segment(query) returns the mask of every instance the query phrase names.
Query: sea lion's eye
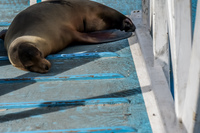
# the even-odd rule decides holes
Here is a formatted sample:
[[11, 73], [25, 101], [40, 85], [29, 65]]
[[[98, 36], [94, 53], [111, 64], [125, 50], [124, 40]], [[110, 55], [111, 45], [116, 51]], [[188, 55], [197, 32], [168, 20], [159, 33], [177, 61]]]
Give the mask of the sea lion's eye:
[[43, 57], [43, 55], [40, 51], [40, 57]]
[[29, 70], [33, 67], [31, 66], [27, 66], [26, 69]]

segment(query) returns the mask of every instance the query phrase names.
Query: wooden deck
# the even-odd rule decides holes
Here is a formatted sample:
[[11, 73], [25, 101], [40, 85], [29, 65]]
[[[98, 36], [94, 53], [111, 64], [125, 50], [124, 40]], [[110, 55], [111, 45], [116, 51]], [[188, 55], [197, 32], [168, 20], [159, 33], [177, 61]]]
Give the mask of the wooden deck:
[[[0, 126], [0, 132], [85, 132], [127, 132], [150, 133], [152, 132], [147, 113], [136, 71], [133, 60], [128, 40], [124, 39], [119, 41], [95, 45], [81, 45], [71, 46], [53, 56], [48, 57], [53, 66], [48, 74], [42, 74], [27, 72], [14, 68], [9, 62], [6, 56], [6, 52], [3, 46], [3, 41], [0, 41]], [[24, 0], [18, 4], [18, 0], [1, 0], [0, 7], [7, 9], [5, 13], [0, 15], [4, 20], [1, 19], [2, 29], [11, 22], [13, 15], [20, 10], [29, 4], [29, 0]], [[136, 36], [131, 36], [132, 44], [137, 44], [138, 40]], [[13, 10], [13, 12], [9, 18], [4, 15]], [[117, 3], [111, 5], [116, 7]], [[11, 8], [16, 6], [19, 8]]]

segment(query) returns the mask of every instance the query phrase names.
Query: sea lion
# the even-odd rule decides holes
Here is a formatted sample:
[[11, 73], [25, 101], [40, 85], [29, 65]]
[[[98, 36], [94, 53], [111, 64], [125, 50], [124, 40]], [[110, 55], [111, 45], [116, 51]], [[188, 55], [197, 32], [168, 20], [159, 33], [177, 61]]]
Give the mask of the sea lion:
[[50, 0], [33, 5], [24, 10], [17, 15], [12, 22], [8, 30], [5, 35], [4, 45], [7, 50], [9, 59], [12, 65], [20, 69], [34, 72], [43, 73], [48, 72], [51, 67], [51, 63], [44, 58], [48, 55], [60, 51], [73, 42], [94, 43], [104, 42], [104, 40], [91, 32], [96, 31], [111, 29], [116, 29], [123, 30], [127, 32], [131, 32], [135, 31], [135, 26], [129, 18], [117, 11], [111, 8], [96, 2], [91, 1], [87, 0]]

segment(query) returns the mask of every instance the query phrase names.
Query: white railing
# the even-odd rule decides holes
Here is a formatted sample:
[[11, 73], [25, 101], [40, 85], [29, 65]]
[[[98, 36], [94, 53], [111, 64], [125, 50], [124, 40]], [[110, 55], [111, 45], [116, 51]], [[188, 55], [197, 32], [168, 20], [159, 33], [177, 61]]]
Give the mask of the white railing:
[[170, 57], [172, 62], [174, 85], [174, 94], [175, 108], [177, 119], [182, 122], [185, 127], [189, 133], [200, 133], [200, 124], [199, 126], [200, 118], [200, 56], [200, 38], [200, 2], [198, 2], [197, 7], [196, 20], [194, 33], [194, 37], [192, 39], [191, 20], [191, 0], [158, 0], [143, 0], [143, 6], [146, 6], [148, 1], [148, 6], [149, 13], [143, 13], [143, 17], [144, 23], [148, 23], [152, 33], [153, 43], [153, 51], [155, 60], [154, 62], [160, 64], [163, 68], [167, 81], [170, 81]]
[[192, 48], [190, 64], [188, 79], [187, 85], [184, 105], [182, 118], [183, 122], [188, 130], [188, 131], [198, 133], [200, 132], [200, 123], [199, 125], [200, 118], [199, 113], [200, 115], [200, 43], [200, 2], [198, 2], [197, 6], [196, 19], [194, 33]]

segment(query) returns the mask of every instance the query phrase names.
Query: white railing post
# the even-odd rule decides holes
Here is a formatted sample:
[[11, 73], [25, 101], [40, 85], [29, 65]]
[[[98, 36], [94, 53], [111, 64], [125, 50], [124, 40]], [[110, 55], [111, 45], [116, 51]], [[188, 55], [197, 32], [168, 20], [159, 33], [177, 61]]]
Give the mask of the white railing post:
[[152, 25], [151, 24], [151, 13], [152, 15], [151, 8], [151, 4], [152, 0], [142, 0], [142, 14], [143, 24], [146, 25], [150, 32], [151, 28]]
[[152, 34], [153, 40], [153, 50], [155, 61], [155, 63], [159, 63], [162, 67], [163, 70], [165, 74], [165, 76], [168, 82], [169, 82], [169, 49], [167, 29], [167, 23], [166, 4], [166, 0], [153, 0], [153, 35]]
[[183, 108], [185, 96], [187, 81], [188, 77], [189, 65], [191, 50], [191, 21], [191, 4], [189, 0], [168, 0], [168, 20], [169, 34], [171, 51], [172, 63], [173, 68], [174, 86], [175, 105], [176, 113], [178, 118], [181, 119]]
[[36, 4], [37, 2], [37, 0], [30, 0], [30, 5]]
[[183, 124], [184, 124], [188, 132], [189, 133], [199, 133], [200, 131], [200, 123], [199, 125], [200, 119], [200, 43], [200, 2], [198, 2], [197, 6], [196, 19], [194, 33], [193, 44], [191, 58], [189, 73], [189, 77], [188, 78], [186, 94], [184, 107], [182, 121], [183, 119]]

